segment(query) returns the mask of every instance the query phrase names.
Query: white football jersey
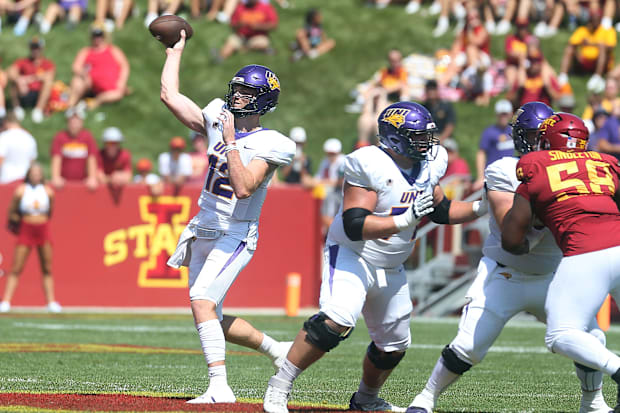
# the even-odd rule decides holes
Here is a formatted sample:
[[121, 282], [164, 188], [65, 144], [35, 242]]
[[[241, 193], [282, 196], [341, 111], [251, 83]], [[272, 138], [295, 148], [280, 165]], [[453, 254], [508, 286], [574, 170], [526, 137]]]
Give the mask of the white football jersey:
[[[529, 235], [544, 231], [543, 239], [526, 255], [514, 255], [504, 250], [501, 246], [501, 231], [493, 214], [490, 213], [489, 225], [490, 233], [483, 246], [483, 254], [499, 263], [529, 274], [541, 275], [548, 274], [555, 271], [562, 257], [561, 251], [558, 247], [550, 230], [546, 228], [541, 230], [531, 229]], [[485, 170], [485, 178], [488, 190], [514, 193], [519, 184], [516, 174], [516, 168], [519, 158], [513, 157], [504, 157], [490, 164]]]
[[[214, 99], [203, 110], [203, 114], [209, 142], [207, 153], [209, 160], [209, 167], [206, 174], [204, 186], [198, 201], [201, 211], [191, 222], [206, 228], [225, 230], [230, 233], [238, 232], [242, 233], [248, 231], [248, 223], [257, 223], [266, 194], [271, 175], [267, 177], [250, 197], [243, 199], [237, 199], [229, 181], [228, 166], [220, 124], [217, 118], [224, 105], [224, 101], [220, 99]], [[279, 166], [289, 164], [293, 159], [296, 149], [295, 143], [291, 140], [277, 131], [265, 129], [246, 133], [236, 132], [237, 147], [243, 164], [248, 165], [253, 159], [260, 159]]]
[[[368, 188], [376, 192], [378, 197], [376, 206], [373, 214], [379, 216], [399, 215], [405, 212], [411, 205], [418, 194], [425, 193], [431, 193], [447, 169], [447, 153], [443, 147], [437, 146], [437, 155], [433, 161], [421, 161], [415, 165], [410, 176], [401, 170], [387, 152], [375, 145], [361, 148], [346, 156], [344, 167], [344, 180], [351, 185]], [[346, 245], [371, 264], [383, 268], [396, 268], [403, 264], [411, 253], [415, 245], [415, 228], [409, 229], [393, 235], [385, 239], [354, 241], [350, 240], [344, 231], [341, 206], [328, 232], [328, 242]]]

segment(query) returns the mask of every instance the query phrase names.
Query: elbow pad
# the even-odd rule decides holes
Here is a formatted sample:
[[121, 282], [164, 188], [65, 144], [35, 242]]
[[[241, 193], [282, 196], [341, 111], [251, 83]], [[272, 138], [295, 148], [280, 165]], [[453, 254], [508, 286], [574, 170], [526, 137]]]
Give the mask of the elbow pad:
[[449, 224], [449, 212], [451, 201], [444, 196], [440, 203], [434, 207], [434, 211], [429, 215], [432, 221], [438, 224]]
[[343, 212], [342, 217], [345, 234], [347, 235], [347, 237], [353, 241], [361, 241], [364, 222], [367, 216], [372, 214], [372, 212], [366, 209], [362, 208], [350, 208]]

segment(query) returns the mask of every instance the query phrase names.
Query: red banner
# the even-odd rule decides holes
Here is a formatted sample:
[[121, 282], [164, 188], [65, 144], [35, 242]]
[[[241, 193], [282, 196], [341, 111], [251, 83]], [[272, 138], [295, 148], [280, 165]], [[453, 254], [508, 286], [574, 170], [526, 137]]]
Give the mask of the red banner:
[[[53, 247], [53, 274], [57, 299], [63, 306], [112, 307], [182, 307], [188, 305], [187, 269], [176, 270], [166, 266], [166, 261], [175, 248], [178, 237], [187, 222], [198, 210], [196, 202], [201, 186], [186, 186], [176, 197], [168, 194], [158, 197], [151, 197], [144, 186], [128, 186], [116, 195], [104, 187], [92, 192], [81, 186], [70, 185], [57, 192], [51, 223], [51, 232]], [[320, 248], [321, 242], [318, 203], [307, 191], [297, 187], [275, 187], [269, 189], [260, 221], [258, 247], [251, 262], [239, 276], [227, 295], [224, 305], [230, 307], [251, 307], [284, 308], [286, 300], [286, 278], [289, 273], [302, 274], [300, 307], [317, 307], [320, 281]], [[40, 269], [36, 251], [32, 251], [13, 300], [12, 305], [45, 305], [40, 279]], [[6, 230], [6, 213], [16, 185], [0, 186], [0, 213], [2, 217], [0, 232], [0, 270], [6, 275], [10, 269], [16, 237]], [[3, 289], [6, 277], [0, 277], [0, 289]]]

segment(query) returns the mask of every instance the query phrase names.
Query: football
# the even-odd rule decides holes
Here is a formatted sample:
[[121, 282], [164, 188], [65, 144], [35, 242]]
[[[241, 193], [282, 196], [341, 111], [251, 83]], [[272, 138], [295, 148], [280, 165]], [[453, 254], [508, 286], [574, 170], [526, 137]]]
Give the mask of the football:
[[181, 17], [174, 15], [165, 15], [157, 18], [149, 25], [149, 31], [153, 36], [167, 47], [171, 47], [180, 40], [181, 36], [180, 37], [181, 30], [185, 29], [186, 35], [186, 40], [190, 39], [193, 34], [193, 30], [189, 23]]

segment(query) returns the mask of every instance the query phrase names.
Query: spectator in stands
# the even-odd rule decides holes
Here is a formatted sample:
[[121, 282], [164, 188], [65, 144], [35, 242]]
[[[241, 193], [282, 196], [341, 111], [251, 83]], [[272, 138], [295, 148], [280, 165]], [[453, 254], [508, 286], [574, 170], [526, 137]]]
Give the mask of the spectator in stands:
[[432, 35], [435, 37], [440, 37], [444, 35], [449, 28], [449, 20], [451, 12], [457, 21], [457, 27], [456, 31], [463, 27], [467, 12], [461, 1], [455, 0], [438, 0], [433, 3], [429, 10], [430, 14], [439, 14], [437, 25], [433, 31]]
[[612, 28], [613, 18], [615, 13], [616, 5], [614, 0], [589, 1], [571, 0], [564, 0], [563, 2], [566, 8], [569, 22], [569, 29], [574, 30], [577, 25], [577, 20], [588, 20], [593, 12], [602, 15], [601, 25], [606, 28]]
[[527, 102], [540, 101], [552, 107], [554, 99], [559, 99], [561, 88], [555, 76], [554, 70], [544, 57], [539, 47], [539, 41], [535, 37], [528, 40], [527, 58], [521, 58], [516, 81], [508, 95], [508, 96], [516, 105], [521, 106]]
[[438, 81], [440, 86], [447, 86], [466, 68], [471, 66], [476, 67], [480, 65], [487, 67], [491, 66], [490, 49], [490, 37], [480, 18], [479, 11], [471, 6], [467, 13], [466, 23], [463, 28], [456, 37], [452, 45], [450, 55], [451, 57], [450, 62], [444, 73], [440, 77]]
[[134, 0], [96, 0], [95, 22], [94, 25], [105, 26], [108, 32], [114, 29], [121, 30], [124, 26], [125, 22], [132, 12], [134, 7]]
[[467, 67], [461, 74], [459, 82], [460, 88], [463, 93], [463, 98], [467, 101], [472, 101], [477, 105], [487, 107], [489, 104], [493, 87], [493, 77], [488, 68], [480, 64], [481, 65]]
[[61, 306], [55, 301], [53, 280], [51, 275], [52, 263], [52, 247], [49, 234], [49, 222], [54, 201], [54, 191], [45, 182], [42, 166], [35, 162], [29, 168], [25, 177], [25, 182], [16, 187], [9, 210], [9, 228], [17, 237], [12, 267], [8, 275], [2, 300], [0, 304], [0, 313], [8, 312], [11, 307], [10, 303], [19, 282], [19, 278], [32, 248], [36, 247], [40, 263], [43, 281], [42, 283], [48, 311], [56, 313], [61, 312]]
[[453, 138], [446, 138], [441, 145], [446, 149], [448, 156], [448, 163], [446, 171], [440, 181], [442, 188], [449, 199], [462, 199], [464, 193], [468, 192], [471, 182], [471, 173], [467, 161], [460, 156], [459, 151], [458, 144]]
[[322, 233], [324, 237], [326, 236], [335, 216], [336, 216], [342, 203], [343, 197], [344, 169], [344, 162], [342, 162], [337, 169], [337, 180], [335, 186], [326, 192], [326, 195], [321, 204], [320, 213], [321, 217]]
[[39, 25], [40, 32], [43, 34], [47, 34], [57, 19], [67, 18], [67, 29], [73, 29], [81, 21], [83, 16], [87, 13], [88, 0], [56, 0], [58, 1], [49, 3], [44, 16]]
[[0, 184], [5, 184], [24, 179], [31, 164], [37, 157], [37, 145], [35, 140], [32, 135], [22, 128], [14, 113], [10, 112], [5, 118], [2, 132], [0, 132]]
[[613, 65], [613, 51], [617, 42], [616, 31], [612, 28], [605, 28], [601, 23], [601, 14], [600, 10], [590, 9], [591, 13], [590, 18], [585, 26], [580, 26], [574, 31], [569, 40], [569, 44], [565, 48], [561, 64], [560, 73], [558, 77], [560, 84], [568, 83], [568, 74], [572, 72], [580, 74], [589, 73], [596, 77], [603, 77]]
[[136, 164], [136, 171], [137, 173], [134, 177], [133, 182], [136, 184], [143, 184], [148, 186], [150, 194], [153, 196], [159, 196], [163, 191], [163, 184], [160, 178], [157, 174], [152, 173], [153, 166], [151, 161], [147, 158], [140, 158]]
[[147, 28], [152, 21], [161, 15], [169, 14], [172, 15], [176, 14], [179, 9], [183, 3], [183, 0], [148, 0], [147, 7], [147, 14], [144, 23]]
[[280, 176], [282, 182], [290, 184], [300, 184], [306, 188], [310, 188], [314, 185], [314, 181], [311, 175], [311, 160], [304, 151], [304, 147], [307, 139], [306, 132], [304, 128], [300, 126], [296, 126], [291, 129], [289, 136], [296, 144], [296, 153], [291, 163], [285, 166], [280, 167]]
[[234, 12], [239, 0], [212, 0], [209, 9], [206, 15], [207, 21], [212, 21], [216, 20], [220, 23], [225, 24], [229, 24], [231, 17]]
[[425, 90], [425, 100], [423, 104], [429, 111], [434, 119], [438, 129], [437, 133], [440, 140], [442, 142], [454, 132], [456, 117], [452, 103], [442, 99], [440, 97], [437, 81], [433, 80], [426, 81]]
[[576, 104], [575, 98], [573, 94], [561, 94], [557, 101], [557, 104], [559, 111], [569, 113], [573, 113], [575, 108]]
[[587, 83], [588, 99], [588, 103], [581, 117], [585, 122], [592, 121], [594, 112], [601, 109], [608, 113], [614, 113], [616, 107], [620, 108], [620, 101], [618, 97], [618, 81], [615, 79], [610, 77], [605, 81], [602, 79], [592, 79]]
[[[515, 14], [517, 6], [517, 0], [503, 0], [498, 1], [489, 1], [483, 3], [483, 11], [485, 19], [485, 26], [489, 34], [502, 36], [507, 34], [511, 28], [511, 22]], [[495, 24], [497, 19], [500, 19], [499, 23]]]
[[190, 136], [193, 150], [189, 153], [192, 163], [192, 172], [190, 182], [195, 183], [203, 183], [208, 166], [207, 147], [207, 138], [203, 135], [194, 131], [191, 131]]
[[127, 83], [130, 71], [129, 63], [122, 50], [109, 42], [103, 29], [98, 26], [93, 26], [91, 30], [91, 46], [83, 48], [79, 51], [73, 63], [73, 77], [71, 81], [71, 89], [68, 103], [69, 107], [73, 107], [85, 96], [91, 94], [95, 97], [87, 100], [89, 108], [96, 108], [101, 104], [119, 101], [127, 94]]
[[44, 43], [43, 39], [34, 36], [29, 43], [30, 53], [28, 57], [18, 59], [8, 68], [7, 73], [10, 84], [10, 94], [12, 103], [16, 117], [21, 121], [25, 115], [24, 108], [33, 108], [31, 115], [33, 122], [38, 123], [42, 122], [44, 118], [44, 112], [49, 99], [55, 76], [55, 64], [50, 60], [44, 57], [43, 53]]
[[127, 149], [120, 147], [124, 138], [121, 131], [115, 127], [109, 127], [104, 130], [102, 135], [103, 147], [99, 152], [98, 163], [98, 172], [99, 182], [104, 185], [108, 185], [114, 188], [119, 188], [131, 182], [132, 178], [132, 171], [131, 154]]
[[534, 29], [534, 34], [540, 38], [546, 38], [555, 36], [562, 21], [564, 13], [564, 2], [555, 0], [520, 0], [520, 2], [518, 14], [519, 18], [527, 18], [528, 12], [534, 17], [534, 21], [538, 21], [538, 23]]
[[519, 65], [521, 61], [527, 54], [527, 44], [532, 35], [529, 31], [529, 24], [527, 20], [517, 20], [515, 33], [507, 36], [505, 40], [505, 55], [506, 67], [505, 69], [506, 85], [513, 85], [516, 81]]
[[597, 150], [601, 152], [610, 154], [620, 159], [620, 118], [617, 109], [615, 112], [610, 114], [605, 121], [605, 122], [598, 132], [596, 138], [596, 143], [592, 143], [597, 146]]
[[273, 53], [269, 38], [269, 32], [273, 31], [278, 25], [278, 16], [276, 11], [271, 4], [262, 2], [258, 0], [247, 0], [246, 3], [241, 2], [237, 6], [231, 18], [231, 26], [234, 32], [229, 36], [224, 45], [216, 56], [216, 60], [221, 61], [226, 59], [239, 50], [252, 50]]
[[40, 0], [4, 0], [0, 2], [0, 32], [1, 30], [1, 18], [6, 12], [8, 15], [8, 20], [12, 22], [16, 22], [13, 31], [15, 36], [23, 36], [25, 33], [33, 17], [39, 8]]
[[313, 8], [307, 11], [305, 19], [305, 26], [297, 30], [296, 37], [296, 42], [292, 57], [293, 62], [299, 60], [305, 56], [311, 59], [314, 59], [332, 50], [335, 46], [335, 40], [327, 37], [322, 26], [322, 15], [318, 9]]
[[472, 190], [476, 190], [481, 189], [484, 183], [484, 171], [487, 166], [496, 160], [506, 156], [512, 156], [514, 152], [514, 144], [511, 137], [511, 128], [509, 124], [513, 111], [512, 103], [505, 99], [501, 99], [495, 103], [496, 123], [486, 128], [482, 133], [476, 157], [477, 178], [473, 185]]
[[363, 104], [361, 113], [358, 122], [358, 141], [357, 146], [364, 146], [374, 142], [375, 137], [377, 133], [377, 118], [383, 109], [392, 103], [407, 99], [407, 86], [408, 74], [402, 62], [402, 53], [396, 49], [391, 49], [388, 54], [388, 65], [377, 72], [369, 86], [363, 94]]
[[83, 120], [84, 118], [84, 113], [76, 108], [71, 108], [66, 111], [67, 126], [66, 130], [59, 131], [54, 137], [51, 146], [51, 184], [57, 188], [62, 188], [66, 181], [83, 182], [89, 189], [94, 190], [97, 186], [97, 146], [94, 138], [90, 131], [84, 128]]
[[590, 136], [587, 143], [587, 149], [589, 150], [601, 152], [601, 149], [599, 144], [599, 140], [602, 134], [604, 133], [603, 128], [609, 117], [609, 113], [604, 110], [600, 108], [594, 112], [591, 122], [592, 122], [592, 126], [590, 132]]
[[184, 152], [186, 145], [185, 140], [181, 137], [177, 136], [172, 138], [169, 145], [170, 149], [169, 152], [160, 153], [158, 160], [159, 173], [164, 183], [169, 183], [174, 185], [177, 190], [192, 176], [192, 161], [190, 155]]
[[336, 138], [331, 138], [324, 141], [323, 149], [325, 156], [322, 160], [315, 176], [317, 183], [324, 185], [327, 191], [331, 190], [337, 186], [339, 177], [338, 171], [344, 161], [345, 156], [342, 153], [342, 145], [340, 140]]

